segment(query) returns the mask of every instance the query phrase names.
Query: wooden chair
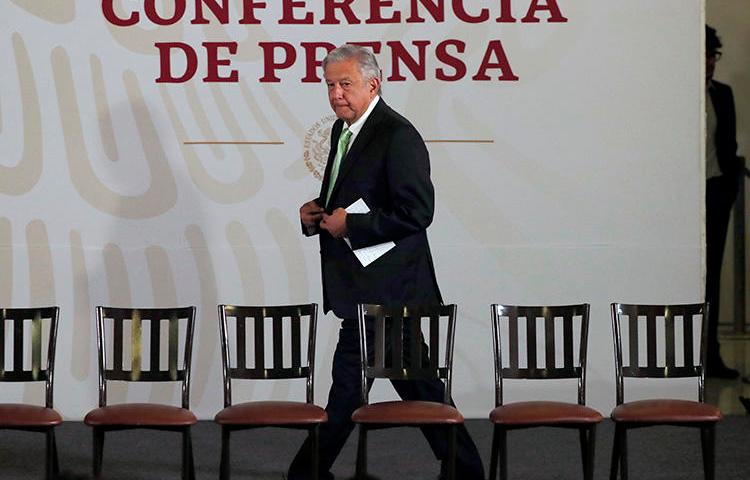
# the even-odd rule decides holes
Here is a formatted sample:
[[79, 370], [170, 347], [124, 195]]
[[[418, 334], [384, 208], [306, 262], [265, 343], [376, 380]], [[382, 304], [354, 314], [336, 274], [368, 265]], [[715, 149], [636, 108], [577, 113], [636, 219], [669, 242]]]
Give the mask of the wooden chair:
[[[312, 446], [313, 479], [318, 479], [318, 433], [320, 424], [327, 421], [327, 415], [324, 409], [314, 404], [314, 377], [317, 304], [281, 306], [240, 306], [218, 305], [220, 323], [224, 388], [224, 409], [217, 413], [214, 419], [222, 428], [222, 448], [220, 468], [220, 479], [226, 480], [230, 479], [230, 433], [237, 430], [265, 427], [278, 427], [308, 430]], [[232, 380], [306, 379], [306, 402], [282, 401], [256, 401], [232, 404]], [[266, 364], [265, 340], [268, 334], [272, 337], [271, 365]], [[306, 356], [302, 354], [303, 324], [307, 326], [307, 345]], [[231, 344], [229, 336], [229, 319], [234, 319], [235, 331]], [[254, 341], [248, 345], [246, 338], [248, 332], [253, 332]], [[284, 323], [289, 324], [289, 338], [284, 338]], [[271, 331], [267, 332], [265, 327], [266, 319], [271, 319]], [[248, 360], [253, 360], [253, 367], [248, 367]]]
[[[189, 408], [190, 368], [196, 307], [139, 309], [131, 308], [116, 308], [99, 306], [96, 310], [97, 343], [99, 362], [99, 407], [89, 412], [84, 419], [85, 423], [93, 428], [93, 471], [95, 479], [101, 478], [105, 432], [139, 428], [181, 432], [182, 436], [182, 478], [191, 480], [195, 477], [190, 429], [198, 420]], [[181, 406], [150, 403], [131, 403], [107, 405], [107, 383], [111, 381], [140, 382], [181, 382]], [[144, 342], [149, 341], [149, 365], [144, 365]], [[112, 352], [106, 352], [107, 333], [112, 331]], [[166, 328], [167, 338], [166, 346], [161, 345], [162, 328]], [[130, 335], [130, 349], [123, 344], [127, 331]], [[184, 324], [184, 341], [180, 339], [180, 324]]]
[[[58, 306], [44, 308], [14, 308], [0, 309], [0, 382], [45, 382], [45, 406], [11, 403], [0, 403], [0, 429], [5, 429], [42, 432], [46, 437], [45, 473], [47, 479], [54, 479], [59, 472], [58, 457], [55, 436], [55, 427], [62, 423], [62, 417], [53, 407], [53, 387], [57, 331], [59, 311]], [[9, 343], [11, 351], [10, 355], [6, 355], [6, 324], [10, 324], [13, 338]], [[24, 325], [30, 323], [29, 345], [24, 342]], [[30, 352], [30, 369], [24, 369], [24, 360]], [[12, 359], [12, 368], [5, 364], [6, 356]], [[46, 344], [43, 340], [45, 329], [48, 333]], [[46, 349], [46, 363], [41, 355]]]
[[[609, 479], [616, 480], [619, 465], [620, 479], [628, 479], [627, 458], [627, 430], [657, 425], [673, 425], [700, 428], [701, 434], [705, 479], [710, 480], [714, 478], [715, 425], [722, 417], [719, 409], [712, 405], [704, 403], [705, 357], [705, 347], [708, 318], [708, 305], [704, 303], [677, 305], [639, 305], [612, 303], [611, 310], [614, 338], [617, 405], [610, 415], [615, 424], [615, 437]], [[626, 377], [639, 378], [663, 378], [696, 377], [698, 385], [698, 401], [671, 399], [655, 399], [624, 402], [624, 381]], [[657, 365], [657, 351], [659, 345], [663, 346], [665, 365]], [[643, 339], [646, 347], [646, 364], [642, 366], [640, 347]], [[698, 341], [695, 340], [694, 328], [697, 317], [701, 323]], [[623, 348], [627, 348], [628, 356], [627, 363], [623, 358]], [[627, 335], [623, 336], [623, 326], [627, 326]], [[676, 342], [681, 330], [682, 342]], [[663, 326], [663, 333], [658, 327], [661, 322]]]
[[[602, 414], [585, 405], [586, 383], [586, 363], [589, 311], [589, 304], [562, 306], [516, 306], [493, 304], [491, 308], [494, 351], [496, 406], [490, 414], [490, 419], [494, 426], [489, 480], [495, 480], [500, 460], [500, 479], [505, 480], [507, 476], [507, 434], [508, 430], [538, 427], [553, 427], [578, 429], [585, 480], [593, 479], [596, 425], [602, 421]], [[538, 380], [543, 379], [577, 379], [577, 403], [541, 400], [504, 403], [503, 394], [503, 384], [506, 379]], [[522, 324], [526, 329], [526, 366], [522, 367], [519, 360], [521, 350], [519, 335]], [[503, 324], [507, 324], [508, 332], [506, 343], [508, 350], [508, 366], [503, 366]], [[574, 327], [577, 322], [580, 327], [578, 362], [574, 357]], [[537, 325], [543, 326], [544, 340], [540, 345], [537, 341]], [[557, 340], [561, 336], [562, 352], [557, 351]], [[544, 367], [538, 365], [543, 353]], [[560, 319], [559, 328], [556, 319]]]
[[[362, 406], [353, 412], [352, 419], [359, 427], [359, 439], [356, 471], [358, 480], [365, 480], [367, 476], [367, 432], [372, 429], [389, 428], [403, 426], [422, 427], [426, 425], [445, 426], [449, 448], [446, 469], [449, 479], [455, 479], [456, 426], [462, 424], [464, 420], [460, 412], [451, 405], [451, 390], [453, 351], [457, 305], [438, 305], [434, 306], [389, 308], [379, 305], [358, 305], [362, 381], [361, 386]], [[437, 379], [445, 382], [445, 392], [443, 402], [413, 401], [391, 401], [369, 404], [369, 387], [376, 378], [395, 380], [430, 380]], [[421, 327], [423, 320], [428, 321], [429, 355]], [[440, 357], [441, 346], [445, 342], [443, 361]], [[445, 332], [441, 339], [441, 323], [448, 325], [443, 327]], [[367, 348], [371, 343], [374, 347], [372, 352]]]

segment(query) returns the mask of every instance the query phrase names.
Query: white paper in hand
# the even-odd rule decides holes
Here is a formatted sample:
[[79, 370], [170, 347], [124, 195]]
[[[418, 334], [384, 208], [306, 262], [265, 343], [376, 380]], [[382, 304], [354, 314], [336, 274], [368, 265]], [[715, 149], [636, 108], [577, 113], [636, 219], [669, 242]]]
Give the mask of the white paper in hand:
[[[396, 245], [392, 241], [357, 249], [353, 249], [353, 252], [362, 265], [365, 267], [386, 253]], [[369, 208], [362, 198], [360, 198], [344, 210], [348, 213], [360, 214], [367, 213], [371, 210]], [[351, 249], [351, 244], [348, 238], [344, 238], [344, 239]]]

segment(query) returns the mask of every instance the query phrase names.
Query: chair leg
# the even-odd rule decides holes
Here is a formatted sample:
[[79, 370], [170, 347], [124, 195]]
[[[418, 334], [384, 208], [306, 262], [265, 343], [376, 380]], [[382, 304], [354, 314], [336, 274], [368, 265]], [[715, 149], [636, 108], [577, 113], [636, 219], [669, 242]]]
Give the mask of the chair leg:
[[312, 480], [319, 480], [319, 425], [317, 424], [310, 429], [309, 435], [311, 447]]
[[103, 429], [95, 427], [93, 427], [93, 475], [95, 480], [101, 480], [101, 475], [103, 460], [104, 436], [105, 434]]
[[47, 480], [53, 480], [56, 476], [54, 465], [55, 461], [54, 450], [55, 443], [54, 438], [54, 428], [50, 428], [45, 431], [46, 441], [45, 473]]
[[587, 455], [587, 431], [585, 427], [578, 427], [579, 436], [580, 450], [583, 469], [584, 478], [586, 477]]
[[701, 427], [701, 439], [704, 469], [704, 476], [705, 480], [714, 480], [715, 466], [715, 425]]
[[189, 452], [189, 456], [190, 476], [191, 480], [195, 480], [195, 470], [194, 455], [192, 439], [192, 427], [188, 428]]
[[357, 480], [366, 480], [367, 472], [367, 448], [366, 444], [367, 440], [367, 432], [366, 428], [363, 424], [359, 424], [359, 436], [357, 456], [356, 467], [356, 476]]
[[581, 448], [583, 466], [584, 480], [592, 480], [594, 471], [595, 441], [595, 437], [596, 425], [592, 425], [587, 427], [583, 427], [579, 429], [579, 433]]
[[230, 480], [230, 436], [231, 430], [226, 426], [222, 426], [221, 431], [222, 431], [221, 448], [220, 471], [220, 480]]
[[447, 474], [449, 480], [455, 480], [456, 462], [456, 425], [450, 425], [448, 428], [449, 441], [448, 442], [449, 447], [447, 461]]
[[190, 426], [182, 430], [182, 438], [183, 442], [182, 451], [182, 476], [183, 480], [194, 480], [195, 477], [194, 472], [194, 468], [192, 446], [191, 433]]
[[498, 438], [499, 454], [499, 460], [500, 464], [499, 466], [500, 480], [507, 480], [508, 475], [507, 446], [507, 430], [501, 428]]
[[498, 447], [500, 428], [496, 424], [493, 429], [493, 436], [491, 450], [490, 471], [489, 476], [489, 480], [496, 480], [497, 476], [498, 451], [499, 447]]
[[58, 476], [60, 471], [59, 466], [59, 461], [57, 445], [55, 432], [54, 428], [52, 432], [53, 444], [53, 471], [56, 477]]
[[610, 480], [617, 480], [618, 472], [618, 468], [620, 464], [620, 453], [621, 431], [622, 427], [618, 424], [615, 424], [615, 429], [611, 459], [610, 476]]
[[621, 431], [620, 452], [620, 476], [621, 480], [628, 480], [627, 441], [627, 429], [623, 427]]

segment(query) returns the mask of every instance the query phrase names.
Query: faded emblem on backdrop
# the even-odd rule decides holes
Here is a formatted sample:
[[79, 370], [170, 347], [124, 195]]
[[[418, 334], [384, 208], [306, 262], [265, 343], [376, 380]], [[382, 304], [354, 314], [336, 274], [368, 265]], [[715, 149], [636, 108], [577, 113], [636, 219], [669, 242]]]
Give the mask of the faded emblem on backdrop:
[[304, 140], [304, 161], [308, 169], [316, 179], [322, 180], [326, 164], [329, 151], [331, 126], [336, 119], [336, 115], [329, 115], [316, 122], [307, 130]]

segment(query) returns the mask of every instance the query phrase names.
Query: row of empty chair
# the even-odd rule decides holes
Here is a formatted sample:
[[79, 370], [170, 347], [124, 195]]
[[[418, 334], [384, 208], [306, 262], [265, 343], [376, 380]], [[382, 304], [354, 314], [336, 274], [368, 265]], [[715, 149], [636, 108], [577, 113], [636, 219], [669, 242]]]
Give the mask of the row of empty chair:
[[[559, 306], [525, 306], [491, 305], [495, 380], [495, 407], [488, 416], [494, 428], [491, 452], [490, 479], [507, 478], [507, 435], [510, 430], [543, 426], [578, 429], [584, 479], [593, 478], [596, 427], [603, 415], [586, 405], [586, 369], [589, 317], [589, 304]], [[717, 408], [704, 402], [704, 359], [708, 304], [636, 305], [614, 303], [611, 307], [615, 364], [616, 406], [610, 415], [616, 426], [609, 477], [627, 479], [627, 430], [661, 424], [697, 427], [701, 433], [705, 479], [713, 479], [715, 426], [722, 416]], [[93, 477], [102, 478], [104, 433], [129, 428], [145, 428], [175, 431], [182, 434], [182, 478], [195, 478], [190, 429], [198, 420], [189, 407], [190, 379], [195, 307], [142, 309], [97, 307], [96, 323], [99, 372], [99, 406], [88, 413], [83, 421], [93, 429]], [[223, 372], [224, 408], [213, 418], [223, 431], [219, 478], [230, 479], [230, 435], [235, 430], [272, 426], [307, 429], [312, 440], [313, 474], [317, 479], [317, 428], [328, 419], [324, 409], [314, 404], [315, 347], [318, 307], [314, 304], [278, 306], [218, 306]], [[451, 391], [457, 307], [453, 305], [402, 307], [359, 305], [359, 318], [362, 373], [362, 405], [351, 418], [359, 425], [357, 478], [366, 479], [367, 431], [384, 427], [438, 425], [446, 429], [451, 448], [445, 471], [454, 479], [455, 428], [464, 418], [452, 404]], [[46, 434], [46, 477], [54, 479], [59, 470], [54, 430], [63, 420], [53, 407], [53, 384], [59, 307], [0, 310], [0, 382], [45, 381], [45, 406], [0, 403], [0, 428], [40, 431]], [[369, 385], [376, 378], [407, 380], [438, 378], [445, 383], [444, 403], [406, 401], [369, 403]], [[181, 383], [181, 406], [146, 403], [108, 404], [107, 385], [111, 381], [140, 382], [172, 381]], [[662, 398], [625, 402], [625, 379], [631, 377], [665, 378], [696, 377], [697, 401]], [[305, 379], [305, 401], [233, 401], [233, 380]], [[563, 402], [540, 399], [508, 403], [504, 401], [505, 380], [571, 379], [577, 381], [575, 401]], [[12, 359], [12, 368], [4, 364], [7, 357]], [[6, 332], [12, 332], [12, 341], [5, 339]]]

